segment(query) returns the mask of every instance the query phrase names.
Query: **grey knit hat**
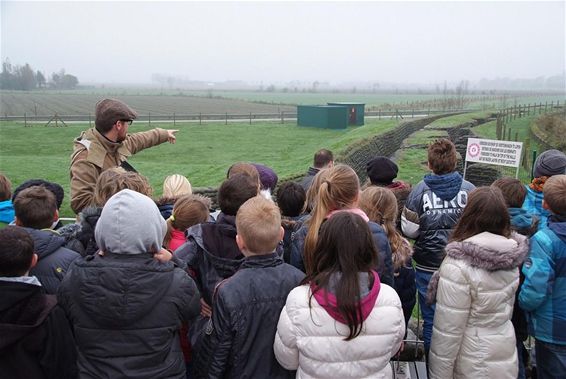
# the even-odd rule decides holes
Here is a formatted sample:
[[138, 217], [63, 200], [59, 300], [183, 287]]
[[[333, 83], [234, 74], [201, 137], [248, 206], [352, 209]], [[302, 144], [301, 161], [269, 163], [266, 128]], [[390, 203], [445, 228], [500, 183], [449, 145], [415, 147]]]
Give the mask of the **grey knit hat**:
[[137, 118], [137, 113], [124, 103], [115, 99], [107, 99], [100, 100], [96, 105], [95, 114], [95, 123], [96, 129], [102, 133], [107, 133], [118, 120], [133, 120]]
[[117, 254], [124, 254], [129, 255], [158, 252], [161, 248], [167, 229], [166, 223], [153, 200], [142, 194], [125, 188], [111, 197], [104, 206], [95, 228], [95, 240], [102, 251]]
[[535, 162], [534, 167], [534, 177], [540, 177], [545, 176], [549, 177], [554, 175], [565, 174], [566, 166], [566, 155], [562, 152], [553, 148], [552, 150], [548, 150], [539, 155]]

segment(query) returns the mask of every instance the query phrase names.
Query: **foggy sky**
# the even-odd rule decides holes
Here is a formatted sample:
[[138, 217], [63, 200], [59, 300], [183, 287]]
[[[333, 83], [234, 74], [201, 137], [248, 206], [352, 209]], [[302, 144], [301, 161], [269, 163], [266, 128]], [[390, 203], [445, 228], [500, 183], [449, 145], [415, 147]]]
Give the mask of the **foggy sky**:
[[83, 83], [150, 83], [152, 72], [173, 75], [192, 80], [214, 81], [243, 80], [252, 82], [323, 81], [334, 83], [348, 81], [374, 81], [432, 83], [502, 77], [525, 78], [563, 74], [565, 69], [565, 2], [549, 2], [332, 2], [232, 2], [226, 3], [174, 2], [13, 2], [1, 0], [1, 59], [9, 58], [12, 64], [28, 64], [49, 74], [63, 67]]

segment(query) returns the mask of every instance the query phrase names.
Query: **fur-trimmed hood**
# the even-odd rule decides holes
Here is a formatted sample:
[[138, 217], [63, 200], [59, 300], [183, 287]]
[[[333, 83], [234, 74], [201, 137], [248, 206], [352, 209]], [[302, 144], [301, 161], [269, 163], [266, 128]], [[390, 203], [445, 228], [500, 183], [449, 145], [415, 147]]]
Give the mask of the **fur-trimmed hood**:
[[[479, 234], [464, 241], [457, 241], [451, 242], [445, 247], [446, 257], [464, 261], [471, 266], [489, 271], [508, 270], [520, 267], [526, 258], [529, 250], [529, 239], [517, 233], [512, 233], [509, 239], [491, 233], [485, 232]], [[429, 283], [427, 294], [427, 303], [431, 304], [435, 302], [439, 276], [439, 271], [435, 271]], [[488, 244], [489, 241], [493, 242]]]

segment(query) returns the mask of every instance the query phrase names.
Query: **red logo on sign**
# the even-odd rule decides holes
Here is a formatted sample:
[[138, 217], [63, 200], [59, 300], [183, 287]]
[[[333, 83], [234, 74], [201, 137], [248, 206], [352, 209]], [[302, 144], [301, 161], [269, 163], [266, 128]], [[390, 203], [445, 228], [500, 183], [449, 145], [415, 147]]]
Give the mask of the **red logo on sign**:
[[468, 153], [470, 156], [475, 158], [476, 157], [480, 154], [481, 150], [481, 149], [480, 145], [476, 143], [472, 143], [468, 148]]

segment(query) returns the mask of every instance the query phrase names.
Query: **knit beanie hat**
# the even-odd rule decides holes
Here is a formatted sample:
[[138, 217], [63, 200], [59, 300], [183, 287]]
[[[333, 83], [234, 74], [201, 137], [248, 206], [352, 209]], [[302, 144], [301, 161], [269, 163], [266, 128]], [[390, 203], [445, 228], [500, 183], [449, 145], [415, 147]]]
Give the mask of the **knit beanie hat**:
[[52, 182], [47, 181], [43, 179], [31, 179], [24, 182], [17, 187], [13, 192], [12, 197], [12, 201], [14, 201], [17, 195], [23, 190], [29, 188], [33, 186], [40, 186], [44, 187], [54, 194], [56, 199], [57, 209], [60, 209], [64, 198], [64, 189], [58, 183]]
[[371, 160], [367, 163], [366, 168], [367, 174], [372, 184], [391, 184], [393, 180], [397, 177], [398, 170], [398, 166], [392, 161], [388, 158], [383, 156], [377, 156]]
[[128, 189], [124, 189], [111, 197], [104, 206], [95, 228], [95, 240], [102, 251], [117, 254], [125, 254], [129, 255], [158, 252], [161, 248], [167, 229], [166, 223], [153, 200], [146, 196]]
[[534, 177], [538, 178], [539, 177], [545, 176], [549, 177], [554, 175], [565, 174], [566, 166], [566, 155], [562, 152], [558, 150], [552, 149], [544, 152], [538, 156], [535, 162], [534, 167]]
[[276, 186], [278, 181], [278, 177], [274, 171], [270, 168], [264, 165], [253, 163], [251, 164], [257, 169], [260, 178], [261, 186], [261, 190], [269, 189], [272, 193]]

